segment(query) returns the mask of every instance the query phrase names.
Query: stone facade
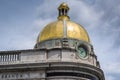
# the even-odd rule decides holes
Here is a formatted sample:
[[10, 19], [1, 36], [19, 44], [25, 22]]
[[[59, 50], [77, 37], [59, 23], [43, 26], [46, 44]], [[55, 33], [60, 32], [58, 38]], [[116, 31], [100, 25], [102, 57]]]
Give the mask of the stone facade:
[[[90, 47], [91, 50], [87, 57], [84, 59], [78, 57], [78, 53], [75, 49], [75, 46], [71, 47], [70, 46], [65, 48], [63, 43], [62, 40], [59, 47], [57, 44], [58, 48], [47, 48], [49, 47], [36, 49], [27, 50], [9, 51], [1, 51], [0, 54], [0, 80], [90, 80], [104, 80], [103, 73], [101, 69], [99, 69], [98, 62], [92, 50], [92, 46]], [[89, 46], [90, 46], [90, 45], [86, 45]], [[54, 41], [53, 42], [54, 44]], [[83, 45], [83, 42], [82, 43]]]

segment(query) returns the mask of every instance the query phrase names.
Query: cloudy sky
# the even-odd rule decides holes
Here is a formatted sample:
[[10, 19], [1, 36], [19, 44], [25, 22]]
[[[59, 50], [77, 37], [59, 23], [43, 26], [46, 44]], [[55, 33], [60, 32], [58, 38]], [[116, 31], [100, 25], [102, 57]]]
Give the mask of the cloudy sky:
[[91, 43], [93, 44], [95, 53], [98, 57], [99, 62], [100, 60], [101, 67], [104, 71], [106, 79], [107, 80], [119, 80], [120, 78], [120, 0], [0, 0], [0, 51], [25, 49], [29, 49], [33, 48], [36, 42], [36, 39], [38, 35], [45, 25], [49, 23], [50, 22], [57, 20], [58, 13], [57, 8], [62, 2], [66, 2], [69, 6], [70, 8], [69, 15], [72, 21], [74, 21], [81, 24], [88, 32], [91, 39]]

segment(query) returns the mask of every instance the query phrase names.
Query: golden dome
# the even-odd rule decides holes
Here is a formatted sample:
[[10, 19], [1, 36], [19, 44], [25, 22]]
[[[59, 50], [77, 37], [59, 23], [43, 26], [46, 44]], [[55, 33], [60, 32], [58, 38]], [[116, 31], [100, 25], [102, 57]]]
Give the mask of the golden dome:
[[[51, 39], [64, 38], [64, 25], [62, 20], [58, 20], [58, 21], [48, 24], [42, 31], [38, 37], [37, 43], [38, 42], [40, 42]], [[69, 20], [67, 21], [66, 22], [67, 34], [66, 38], [69, 38], [81, 40], [88, 42], [90, 42], [89, 36], [88, 35], [85, 29], [80, 25]]]
[[64, 3], [62, 3], [58, 9], [59, 11], [58, 21], [53, 22], [49, 24], [43, 29], [38, 37], [37, 42], [37, 43], [47, 40], [61, 38], [69, 38], [81, 40], [88, 42], [90, 42], [90, 40], [88, 34], [84, 28], [80, 25], [74, 22], [70, 21], [70, 19], [68, 15], [67, 17], [67, 13], [69, 9], [69, 7]]

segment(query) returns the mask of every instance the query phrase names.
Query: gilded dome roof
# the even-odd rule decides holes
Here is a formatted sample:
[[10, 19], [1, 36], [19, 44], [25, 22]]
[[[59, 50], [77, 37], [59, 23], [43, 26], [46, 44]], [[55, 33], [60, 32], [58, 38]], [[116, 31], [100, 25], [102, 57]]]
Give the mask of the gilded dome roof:
[[[38, 38], [37, 42], [41, 42], [46, 40], [60, 38], [64, 38], [64, 22], [61, 20], [57, 20], [59, 21], [53, 22], [49, 24], [43, 29], [38, 37]], [[81, 40], [88, 42], [90, 42], [89, 36], [88, 35], [85, 29], [80, 25], [69, 20], [67, 20], [66, 23], [66, 27], [67, 31], [66, 38], [71, 38]]]
[[49, 24], [46, 26], [44, 28], [41, 32], [39, 36], [38, 35], [37, 43], [47, 40], [61, 38], [69, 38], [81, 40], [88, 42], [90, 42], [90, 40], [88, 34], [84, 28], [80, 25], [70, 20], [69, 16], [67, 16], [67, 13], [69, 9], [69, 8], [64, 2], [62, 7], [62, 3], [59, 8], [58, 7], [59, 13], [58, 20]]

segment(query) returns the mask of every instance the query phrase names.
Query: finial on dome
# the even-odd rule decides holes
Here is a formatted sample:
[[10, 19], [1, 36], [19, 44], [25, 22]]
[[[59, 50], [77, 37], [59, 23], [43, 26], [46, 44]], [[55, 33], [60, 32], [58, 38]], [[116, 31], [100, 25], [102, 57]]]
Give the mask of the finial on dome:
[[68, 15], [69, 8], [67, 4], [65, 3], [63, 3], [58, 7], [59, 13], [58, 19], [61, 20], [65, 19], [68, 20], [70, 19]]

